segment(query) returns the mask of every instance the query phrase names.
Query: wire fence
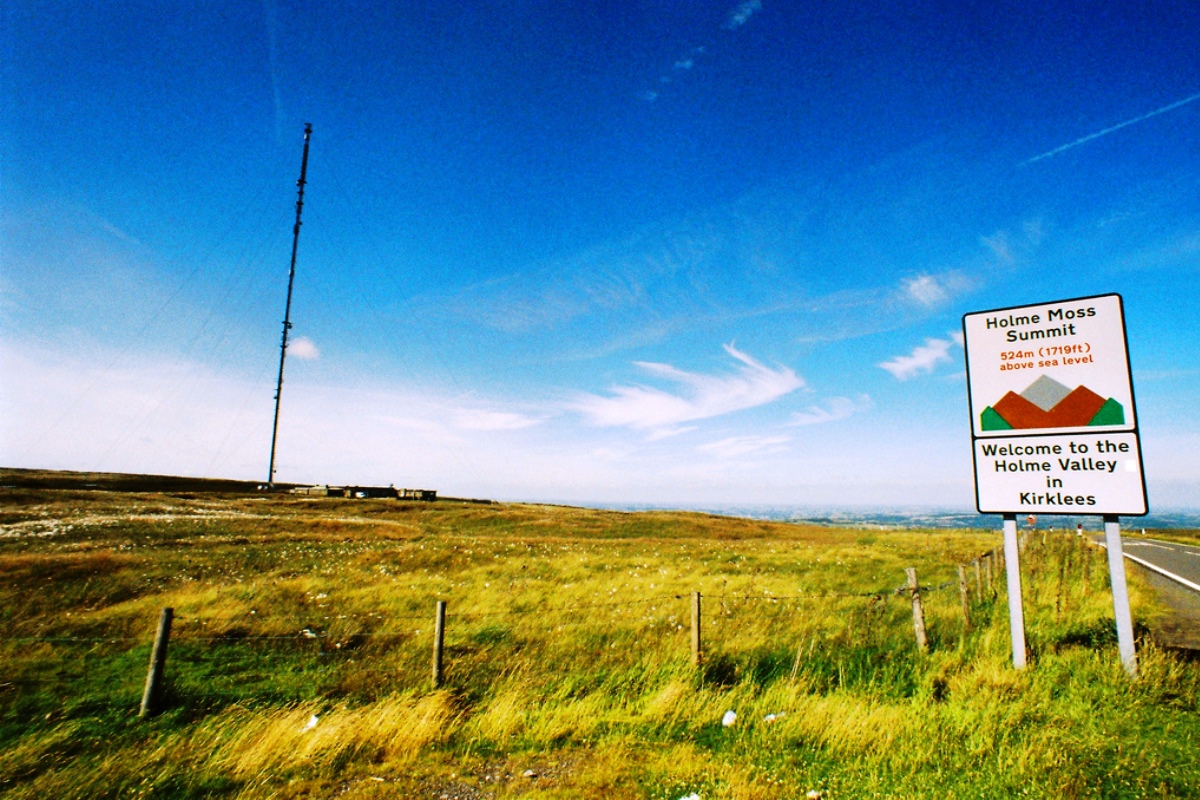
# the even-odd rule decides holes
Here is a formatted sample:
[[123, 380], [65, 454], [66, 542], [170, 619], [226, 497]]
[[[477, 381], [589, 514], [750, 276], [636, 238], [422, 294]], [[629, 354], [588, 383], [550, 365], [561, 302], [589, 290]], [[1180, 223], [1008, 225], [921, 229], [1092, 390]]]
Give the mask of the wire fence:
[[[975, 613], [989, 610], [1002, 585], [1003, 553], [993, 550], [958, 566], [955, 578], [921, 585], [912, 569], [905, 583], [864, 591], [811, 590], [785, 594], [724, 592], [707, 594], [673, 591], [633, 598], [577, 603], [546, 601], [495, 609], [460, 608], [431, 598], [427, 613], [339, 613], [327, 607], [318, 619], [256, 609], [237, 615], [170, 614], [153, 641], [144, 635], [22, 635], [3, 637], [7, 678], [0, 681], [0, 693], [48, 684], [69, 685], [100, 663], [126, 690], [146, 676], [145, 713], [153, 713], [177, 662], [180, 680], [196, 685], [207, 682], [218, 693], [252, 692], [270, 678], [272, 668], [290, 672], [296, 682], [320, 683], [318, 679], [352, 666], [355, 679], [386, 677], [394, 684], [439, 686], [474, 671], [512, 668], [514, 661], [545, 656], [548, 648], [575, 649], [577, 658], [600, 657], [601, 649], [655, 651], [658, 658], [689, 659], [699, 666], [713, 653], [739, 647], [752, 648], [753, 637], [797, 640], [795, 675], [806, 642], [810, 656], [821, 641], [901, 648], [910, 605], [916, 651], [930, 650], [925, 605], [933, 602], [941, 642], [966, 635]], [[1060, 596], [1068, 559], [1060, 558], [1057, 573]], [[151, 670], [145, 673], [146, 646], [152, 647]], [[1034, 562], [1030, 572], [1055, 572]], [[420, 665], [427, 656], [433, 660], [427, 672]], [[1087, 559], [1080, 559], [1086, 577]]]

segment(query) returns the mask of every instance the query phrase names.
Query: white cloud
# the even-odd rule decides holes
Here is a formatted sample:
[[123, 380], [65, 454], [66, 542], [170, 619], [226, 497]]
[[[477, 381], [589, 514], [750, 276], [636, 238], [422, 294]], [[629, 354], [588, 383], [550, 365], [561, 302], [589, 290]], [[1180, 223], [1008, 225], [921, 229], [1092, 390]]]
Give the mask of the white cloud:
[[673, 66], [677, 70], [691, 70], [695, 65], [695, 61], [691, 58], [684, 58], [676, 61]]
[[981, 237], [982, 242], [993, 254], [997, 262], [1004, 266], [1010, 266], [1016, 261], [1008, 234], [1003, 231], [999, 231], [992, 235]]
[[461, 408], [454, 411], [455, 426], [460, 429], [478, 431], [501, 431], [525, 429], [540, 424], [541, 420], [510, 412], [475, 408]]
[[[0, 343], [0, 373], [17, 378], [0, 384], [0, 463], [16, 466], [189, 475], [229, 475], [266, 477], [274, 375], [253, 384], [231, 378], [201, 364], [152, 358], [120, 357], [94, 350], [91, 354], [52, 352], [27, 343], [20, 346]], [[229, 467], [249, 463], [244, 470]]]
[[294, 357], [304, 360], [315, 360], [319, 358], [320, 354], [319, 350], [313, 342], [306, 337], [299, 337], [289, 342], [287, 348], [289, 354]]
[[749, 435], [729, 437], [715, 442], [697, 446], [696, 450], [723, 459], [735, 458], [755, 454], [766, 454], [787, 451], [785, 446], [791, 439], [786, 436], [761, 436]]
[[1041, 243], [1045, 235], [1045, 227], [1041, 219], [1031, 219], [1025, 221], [1021, 226], [1024, 237], [1029, 244], [1035, 246]]
[[[0, 341], [0, 375], [16, 376], [18, 380], [0, 381], [0, 463], [13, 466], [261, 479], [266, 477], [273, 409], [274, 374], [248, 380], [191, 361], [122, 354], [84, 356], [44, 350], [36, 346], [19, 347]], [[538, 431], [545, 420], [487, 397], [468, 403], [432, 390], [384, 385], [317, 385], [297, 378], [286, 385], [281, 411], [277, 457], [278, 479], [285, 481], [438, 484], [442, 487], [485, 486], [529, 475], [522, 463], [527, 451], [519, 447], [515, 457], [507, 431], [522, 435]], [[561, 465], [545, 474], [565, 473]]]
[[829, 398], [823, 405], [812, 405], [806, 411], [792, 413], [789, 424], [799, 426], [821, 424], [838, 421], [868, 410], [874, 406], [868, 395], [863, 394], [856, 399], [841, 397]]
[[909, 356], [897, 356], [878, 365], [899, 380], [904, 381], [921, 374], [931, 373], [939, 363], [952, 361], [948, 351], [957, 343], [952, 339], [927, 338], [924, 345], [916, 347]]
[[730, 12], [728, 17], [724, 25], [726, 29], [732, 30], [740, 27], [747, 23], [751, 17], [762, 9], [762, 4], [761, 0], [745, 0]]
[[637, 366], [654, 376], [678, 385], [680, 389], [676, 392], [638, 385], [612, 387], [608, 396], [583, 394], [568, 405], [581, 414], [593, 425], [605, 427], [624, 427], [654, 431], [654, 439], [682, 432], [679, 427], [683, 423], [714, 417], [767, 404], [803, 386], [805, 381], [787, 367], [771, 369], [728, 344], [723, 348], [742, 365], [736, 374], [719, 376], [704, 375], [683, 371], [666, 364], [637, 362]]
[[902, 280], [899, 294], [905, 305], [910, 307], [915, 305], [921, 313], [942, 308], [958, 297], [978, 287], [979, 279], [956, 269], [951, 269], [935, 274], [926, 273], [915, 277], [910, 277]]
[[982, 236], [979, 241], [991, 253], [994, 265], [1003, 268], [1010, 268], [1026, 262], [1046, 237], [1045, 225], [1041, 219], [1033, 218], [1024, 221], [1016, 232], [999, 230], [988, 236]]
[[620, 462], [625, 460], [636, 454], [636, 450], [628, 446], [599, 446], [590, 451], [589, 456], [594, 459], [607, 462]]
[[648, 436], [647, 440], [653, 442], [673, 437], [696, 430], [696, 426], [673, 426], [654, 429]]
[[[806, 429], [804, 448], [794, 430], [735, 429], [717, 436], [648, 444], [601, 429], [584, 429], [578, 417], [553, 414], [488, 396], [462, 397], [389, 380], [320, 385], [298, 379], [287, 384], [276, 464], [280, 481], [435, 488], [444, 495], [532, 501], [701, 506], [762, 503], [859, 504], [930, 504], [971, 506], [970, 462], [953, 436], [924, 429], [897, 432], [903, 440], [880, 444], [877, 431], [845, 424]], [[0, 387], [0, 462], [8, 466], [265, 479], [271, 432], [275, 375], [265, 374], [251, 380], [183, 361], [107, 351], [54, 350], [0, 339]], [[1162, 428], [1145, 439], [1148, 469], [1175, 504], [1197, 495], [1196, 435]], [[458, 429], [463, 409], [541, 418], [541, 424], [494, 435]], [[930, 468], [896, 474], [892, 450]], [[846, 405], [828, 401], [819, 405], [833, 416]]]
[[915, 278], [907, 279], [904, 283], [904, 287], [908, 296], [924, 306], [932, 308], [944, 304], [948, 300], [950, 295], [945, 286], [934, 277], [929, 275], [923, 275]]

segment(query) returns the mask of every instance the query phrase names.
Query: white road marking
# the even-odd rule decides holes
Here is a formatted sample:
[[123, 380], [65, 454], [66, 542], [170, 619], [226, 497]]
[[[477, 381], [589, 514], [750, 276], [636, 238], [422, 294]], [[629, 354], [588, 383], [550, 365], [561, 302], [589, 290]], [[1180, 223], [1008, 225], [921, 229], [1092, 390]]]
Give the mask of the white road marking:
[[1190, 581], [1144, 560], [1126, 553], [1124, 557], [1149, 569], [1173, 580], [1195, 591], [1200, 592], [1200, 585]]
[[[1200, 585], [1193, 582], [1138, 557], [1132, 555], [1127, 552], [1123, 552], [1124, 557], [1195, 591], [1200, 593]], [[1146, 542], [1123, 542], [1123, 551], [1131, 544], [1156, 546], [1165, 549], [1172, 550], [1172, 548], [1161, 545], [1152, 545]], [[1107, 549], [1107, 543], [1101, 539], [1096, 541], [1102, 548]], [[1194, 552], [1190, 552], [1191, 555], [1200, 555]]]

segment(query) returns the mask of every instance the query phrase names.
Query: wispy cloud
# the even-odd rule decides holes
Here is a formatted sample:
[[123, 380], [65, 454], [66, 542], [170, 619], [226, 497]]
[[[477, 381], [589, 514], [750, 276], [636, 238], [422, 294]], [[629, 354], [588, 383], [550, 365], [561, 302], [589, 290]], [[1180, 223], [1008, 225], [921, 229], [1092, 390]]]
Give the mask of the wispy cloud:
[[797, 340], [805, 342], [826, 342], [850, 339], [901, 328], [922, 320], [978, 286], [980, 278], [964, 270], [952, 269], [939, 273], [903, 278], [897, 283], [835, 292], [827, 295], [793, 300], [781, 295], [781, 302], [772, 309], [782, 313], [798, 314], [793, 323]]
[[[845, 340], [911, 327], [979, 288], [996, 267], [995, 249], [984, 241], [964, 264], [881, 277], [877, 284], [820, 293], [807, 291], [807, 256], [778, 241], [802, 238], [803, 200], [788, 192], [750, 196], [684, 219], [648, 226], [635, 234], [484, 283], [415, 297], [407, 306], [416, 319], [437, 319], [471, 334], [518, 336], [530, 342], [553, 335], [553, 345], [536, 355], [543, 362], [588, 359], [661, 342], [672, 335], [713, 324], [775, 317], [795, 341], [816, 343]], [[1018, 229], [994, 234], [1020, 260], [1030, 251], [1035, 234]]]
[[718, 441], [696, 446], [697, 451], [714, 456], [721, 459], [729, 459], [752, 455], [759, 455], [787, 451], [787, 443], [791, 441], [790, 437], [784, 436], [763, 436], [749, 435], [729, 437]]
[[463, 430], [480, 431], [505, 431], [526, 429], [540, 424], [542, 420], [526, 416], [518, 413], [477, 408], [461, 408], [455, 410], [453, 415], [455, 427]]
[[141, 248], [144, 246], [139, 240], [111, 223], [107, 220], [96, 215], [96, 222], [102, 230], [126, 244]]
[[680, 370], [668, 364], [637, 362], [637, 366], [650, 375], [677, 385], [676, 392], [642, 385], [614, 386], [608, 395], [582, 394], [569, 404], [569, 408], [583, 415], [591, 424], [604, 427], [623, 427], [652, 431], [655, 439], [681, 432], [681, 425], [763, 405], [774, 401], [805, 385], [803, 379], [788, 367], [769, 368], [729, 344], [724, 346], [725, 351], [741, 365], [736, 373], [716, 376], [699, 374]]
[[1012, 264], [1016, 261], [1012, 248], [1009, 236], [1004, 232], [1001, 231], [989, 236], [981, 237], [981, 241], [986, 248], [991, 251], [997, 262], [1004, 266], [1008, 266]]
[[287, 348], [289, 354], [295, 358], [303, 360], [317, 360], [320, 356], [319, 348], [307, 337], [299, 337], [289, 342]]
[[803, 426], [829, 423], [845, 419], [855, 414], [864, 412], [874, 407], [869, 395], [864, 394], [855, 399], [844, 397], [836, 397], [828, 399], [822, 404], [814, 405], [803, 411], [793, 413], [789, 421], [790, 426]]
[[1134, 377], [1138, 380], [1153, 381], [1200, 376], [1200, 369], [1194, 368], [1183, 368], [1181, 369], [1149, 370], [1134, 370]]
[[895, 291], [896, 298], [901, 301], [901, 305], [916, 309], [921, 314], [944, 307], [960, 296], [973, 290], [978, 285], [978, 278], [967, 272], [957, 269], [949, 269], [936, 274], [926, 273], [902, 279], [899, 289]]
[[1065, 144], [1021, 162], [1020, 166], [1025, 166], [1049, 158], [1127, 127], [1144, 121], [1179, 108], [1200, 99], [1200, 92], [1188, 97], [1125, 121], [1080, 138]]
[[955, 338], [942, 339], [934, 338], [927, 338], [924, 344], [917, 347], [908, 355], [897, 356], [878, 365], [899, 380], [905, 381], [922, 374], [931, 373], [940, 363], [952, 361], [948, 351], [958, 343]]
[[761, 0], [745, 0], [730, 12], [723, 27], [731, 30], [739, 28], [747, 23], [753, 15], [762, 10], [762, 4]]
[[1006, 269], [1024, 262], [1042, 242], [1046, 235], [1044, 223], [1039, 219], [1031, 219], [1025, 221], [1017, 232], [999, 230], [990, 235], [982, 236], [980, 240], [982, 244], [991, 254], [995, 265]]
[[[273, 374], [250, 380], [184, 360], [126, 353], [118, 365], [105, 350], [62, 354], [29, 342], [0, 342], [0, 374], [18, 378], [0, 384], [0, 463], [22, 466], [146, 473], [260, 478], [266, 470], [265, 456], [271, 433]], [[279, 478], [290, 481], [388, 483], [463, 487], [467, 482], [496, 480], [519, 489], [536, 485], [530, 475], [540, 456], [529, 446], [552, 416], [525, 402], [515, 406], [503, 398], [449, 396], [437, 390], [392, 382], [325, 384], [296, 380], [285, 394], [279, 432]], [[553, 456], [554, 464], [541, 474], [575, 478], [564, 465], [584, 461], [565, 439]]]
[[1200, 231], [1186, 230], [1176, 235], [1154, 244], [1148, 248], [1137, 251], [1122, 259], [1120, 263], [1121, 268], [1134, 270], [1157, 269], [1195, 263], [1200, 253]]
[[[744, 0], [729, 11], [721, 27], [728, 31], [733, 31], [742, 27], [763, 8], [761, 0]], [[658, 83], [661, 87], [671, 83], [675, 74], [690, 72], [697, 67], [697, 58], [706, 53], [706, 46], [700, 45], [691, 48], [686, 54], [676, 59], [672, 64], [670, 74], [659, 74]], [[638, 97], [645, 102], [654, 102], [659, 96], [659, 92], [651, 89], [638, 93]]]
[[283, 130], [285, 118], [281, 95], [279, 75], [280, 76], [278, 34], [279, 30], [278, 17], [278, 10], [273, 0], [263, 0], [263, 7], [268, 39], [268, 62], [270, 73], [275, 125], [275, 136], [277, 142], [281, 142], [283, 138]]
[[922, 275], [917, 277], [908, 279], [904, 282], [904, 289], [910, 298], [922, 305], [931, 308], [939, 306], [947, 302], [950, 297], [950, 293], [944, 284], [931, 275]]

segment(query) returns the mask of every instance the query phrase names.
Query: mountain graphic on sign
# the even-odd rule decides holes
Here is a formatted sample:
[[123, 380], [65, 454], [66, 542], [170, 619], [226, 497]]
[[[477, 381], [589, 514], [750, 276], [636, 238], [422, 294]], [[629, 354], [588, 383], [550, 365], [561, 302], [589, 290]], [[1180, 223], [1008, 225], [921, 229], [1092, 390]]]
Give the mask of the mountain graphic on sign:
[[996, 403], [984, 409], [981, 415], [981, 428], [985, 431], [1024, 429], [1122, 425], [1125, 421], [1123, 405], [1111, 397], [1106, 399], [1082, 385], [1072, 390], [1044, 374], [1019, 394], [1009, 391]]

